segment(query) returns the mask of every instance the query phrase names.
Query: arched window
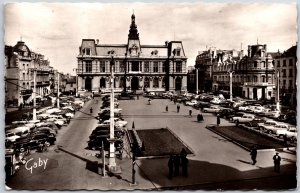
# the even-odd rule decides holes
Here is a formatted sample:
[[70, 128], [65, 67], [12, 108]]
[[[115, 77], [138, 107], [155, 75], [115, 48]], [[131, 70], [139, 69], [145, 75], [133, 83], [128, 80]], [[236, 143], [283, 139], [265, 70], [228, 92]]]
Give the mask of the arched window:
[[154, 88], [158, 88], [159, 86], [159, 82], [157, 77], [156, 76], [153, 80], [153, 86]]
[[149, 88], [150, 86], [149, 78], [147, 76], [144, 81], [144, 88]]

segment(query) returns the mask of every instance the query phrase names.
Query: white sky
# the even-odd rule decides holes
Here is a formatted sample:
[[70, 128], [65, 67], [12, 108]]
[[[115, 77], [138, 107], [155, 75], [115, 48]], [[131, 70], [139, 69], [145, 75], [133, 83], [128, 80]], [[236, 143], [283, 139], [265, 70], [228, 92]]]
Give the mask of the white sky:
[[21, 38], [32, 51], [43, 54], [50, 61], [50, 65], [62, 72], [75, 74], [72, 69], [77, 67], [77, 57], [82, 38], [100, 39], [100, 43], [111, 44], [126, 44], [133, 10], [135, 14], [141, 44], [163, 45], [165, 41], [177, 40], [182, 41], [188, 60], [188, 66], [194, 65], [198, 51], [202, 51], [211, 45], [219, 49], [235, 49], [240, 50], [242, 44], [245, 51], [248, 45], [256, 44], [258, 37], [258, 43], [268, 45], [268, 51], [274, 52], [278, 50], [284, 51], [297, 43], [297, 11], [296, 4], [260, 3], [245, 4], [229, 3], [116, 3], [87, 3], [83, 4], [75, 3], [15, 3], [6, 5], [4, 9], [5, 44], [14, 46]]

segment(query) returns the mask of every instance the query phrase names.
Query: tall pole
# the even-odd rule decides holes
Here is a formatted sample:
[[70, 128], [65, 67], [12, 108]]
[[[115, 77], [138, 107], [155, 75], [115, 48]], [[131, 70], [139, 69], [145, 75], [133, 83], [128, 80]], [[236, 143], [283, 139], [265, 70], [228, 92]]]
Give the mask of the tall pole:
[[37, 120], [36, 113], [36, 69], [33, 69], [34, 75], [34, 82], [33, 97], [33, 119], [34, 121]]
[[279, 78], [280, 80], [279, 71], [278, 69], [277, 71], [277, 95], [276, 108], [279, 112], [280, 108], [280, 93], [279, 92], [280, 82]]
[[233, 99], [232, 94], [232, 77], [233, 71], [231, 71], [229, 72], [230, 76], [230, 100], [232, 103], [232, 97]]
[[57, 108], [61, 107], [59, 105], [59, 80], [60, 74], [58, 73], [57, 72], [58, 76], [58, 82], [57, 86], [58, 84], [57, 97]]
[[196, 93], [198, 96], [198, 68], [196, 68]]
[[115, 152], [114, 139], [114, 65], [113, 56], [111, 59], [111, 77], [110, 81], [111, 87], [110, 104], [110, 141], [109, 158], [109, 170], [112, 171], [116, 170]]

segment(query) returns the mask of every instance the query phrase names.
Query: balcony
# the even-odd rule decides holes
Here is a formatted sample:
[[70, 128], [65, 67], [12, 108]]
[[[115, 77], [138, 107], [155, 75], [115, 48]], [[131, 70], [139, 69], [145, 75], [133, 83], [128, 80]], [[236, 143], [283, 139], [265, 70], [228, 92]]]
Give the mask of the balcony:
[[244, 82], [244, 86], [254, 86], [265, 87], [270, 86], [274, 86], [276, 85], [268, 82]]

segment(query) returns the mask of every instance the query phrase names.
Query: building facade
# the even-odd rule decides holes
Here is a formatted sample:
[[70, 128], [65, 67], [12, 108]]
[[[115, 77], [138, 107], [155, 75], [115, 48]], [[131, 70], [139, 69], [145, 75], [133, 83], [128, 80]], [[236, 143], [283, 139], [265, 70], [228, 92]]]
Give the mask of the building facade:
[[237, 51], [233, 50], [221, 51], [218, 52], [213, 64], [213, 89], [218, 91], [222, 90], [224, 93], [229, 92], [230, 82], [230, 74], [232, 71], [232, 78], [233, 96], [240, 96], [245, 98], [259, 100], [264, 99], [271, 100], [275, 95], [276, 87], [275, 82], [275, 69], [273, 63], [273, 59], [271, 55], [267, 53], [267, 45], [262, 45], [258, 44], [256, 45], [248, 45], [248, 55], [244, 55], [243, 51]]
[[282, 104], [287, 106], [296, 107], [297, 102], [296, 101], [297, 88], [296, 84], [297, 76], [297, 46], [293, 46], [281, 54], [279, 52], [275, 58], [275, 68], [277, 73], [279, 73], [279, 91], [280, 99]]
[[18, 41], [14, 47], [10, 46], [5, 46], [5, 64], [6, 68], [5, 81], [5, 100], [6, 104], [10, 104], [19, 105], [22, 103], [24, 104], [32, 102], [34, 83], [34, 70], [36, 73], [36, 78], [35, 76], [36, 84], [36, 95], [44, 96], [50, 93], [50, 82], [49, 77], [52, 72], [50, 66], [50, 62], [44, 58], [44, 56], [40, 54], [31, 51], [23, 41]]
[[121, 92], [122, 90], [141, 91], [153, 91], [160, 92], [172, 90], [177, 91], [181, 91], [186, 90], [187, 84], [187, 58], [184, 51], [183, 45], [181, 41], [176, 41], [166, 42], [162, 45], [144, 45], [140, 43], [139, 35], [135, 21], [135, 15], [133, 14], [131, 18], [131, 23], [129, 31], [127, 44], [100, 44], [98, 40], [88, 39], [83, 39], [79, 49], [77, 74], [78, 78], [78, 92], [91, 91], [96, 93], [100, 91], [105, 92], [105, 91], [109, 92], [110, 88], [111, 67], [113, 66], [114, 76], [114, 87], [116, 92]]

